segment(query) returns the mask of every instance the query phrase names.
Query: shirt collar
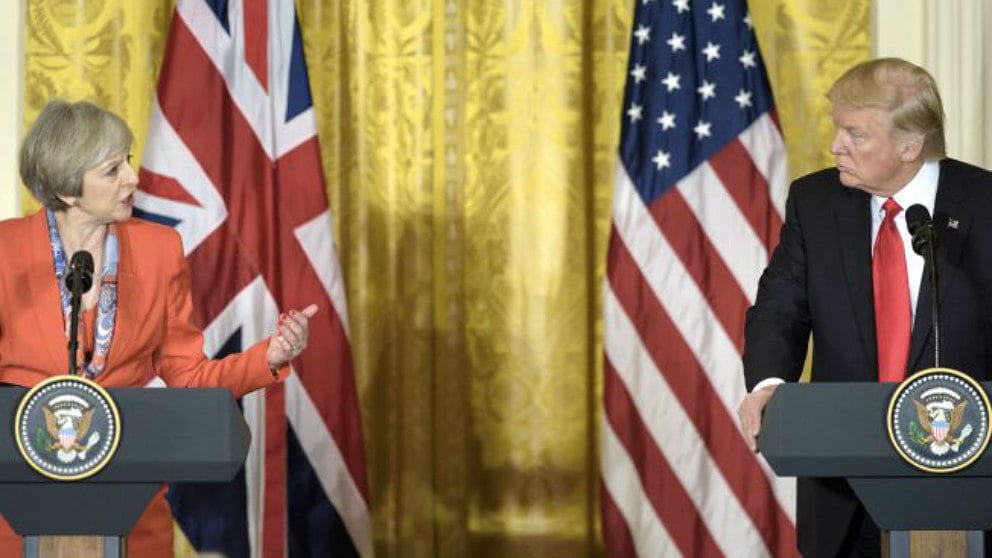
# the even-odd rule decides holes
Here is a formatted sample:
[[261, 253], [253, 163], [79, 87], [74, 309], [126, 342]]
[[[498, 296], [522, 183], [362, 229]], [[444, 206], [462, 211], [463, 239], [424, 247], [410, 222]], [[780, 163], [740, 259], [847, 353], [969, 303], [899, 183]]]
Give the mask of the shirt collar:
[[[892, 197], [903, 210], [915, 204], [923, 205], [931, 215], [933, 214], [940, 170], [939, 161], [924, 162], [924, 163], [913, 178]], [[872, 194], [872, 208], [876, 214], [882, 211], [882, 204], [889, 198]]]

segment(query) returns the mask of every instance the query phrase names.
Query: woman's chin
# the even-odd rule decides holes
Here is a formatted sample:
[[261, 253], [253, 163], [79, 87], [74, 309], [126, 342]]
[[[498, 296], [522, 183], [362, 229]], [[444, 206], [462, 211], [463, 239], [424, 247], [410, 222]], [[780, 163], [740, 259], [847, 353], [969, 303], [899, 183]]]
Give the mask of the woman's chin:
[[117, 222], [122, 222], [132, 217], [133, 211], [133, 205], [125, 205], [114, 213], [114, 220]]

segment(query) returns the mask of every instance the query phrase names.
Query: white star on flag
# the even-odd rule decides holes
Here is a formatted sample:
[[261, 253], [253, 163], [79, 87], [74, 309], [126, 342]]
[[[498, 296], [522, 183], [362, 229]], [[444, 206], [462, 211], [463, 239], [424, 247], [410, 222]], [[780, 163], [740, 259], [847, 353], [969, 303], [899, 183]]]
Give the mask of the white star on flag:
[[711, 16], [713, 23], [720, 19], [725, 19], [725, 13], [724, 15], [725, 6], [714, 2], [711, 6], [706, 12]]
[[741, 89], [739, 93], [733, 98], [738, 104], [741, 109], [752, 106], [752, 93], [746, 91]]
[[751, 68], [756, 67], [755, 55], [755, 51], [744, 50], [742, 55], [738, 59], [742, 65], [746, 68]]
[[664, 168], [670, 167], [670, 154], [663, 151], [659, 150], [655, 156], [651, 159], [656, 165], [657, 169], [660, 170]]
[[646, 79], [646, 66], [640, 65], [636, 65], [630, 72], [631, 76], [635, 79], [635, 83], [639, 83]]
[[697, 88], [697, 92], [702, 96], [702, 100], [704, 101], [710, 98], [715, 98], [715, 90], [716, 84], [703, 80], [702, 85]]
[[637, 39], [638, 44], [642, 45], [646, 42], [650, 41], [650, 28], [642, 25], [638, 27], [634, 34]]
[[700, 51], [706, 56], [707, 62], [711, 62], [716, 59], [720, 59], [720, 45], [708, 42], [705, 48]]
[[675, 128], [675, 115], [667, 111], [663, 111], [662, 116], [657, 119], [657, 123], [661, 125], [663, 130], [667, 130]]
[[693, 130], [697, 134], [697, 139], [701, 139], [711, 136], [711, 123], [700, 120]]
[[642, 119], [643, 106], [636, 104], [632, 104], [627, 113], [632, 123], [638, 121]]

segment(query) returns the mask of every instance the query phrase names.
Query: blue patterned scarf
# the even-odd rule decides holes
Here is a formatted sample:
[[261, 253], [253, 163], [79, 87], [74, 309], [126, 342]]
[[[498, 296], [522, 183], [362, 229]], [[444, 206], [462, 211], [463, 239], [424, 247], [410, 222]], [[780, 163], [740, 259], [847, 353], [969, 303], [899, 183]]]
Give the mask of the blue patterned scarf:
[[[105, 369], [108, 355], [114, 332], [117, 312], [117, 275], [119, 256], [116, 226], [110, 224], [104, 243], [103, 264], [95, 331], [94, 352], [88, 362], [82, 351], [77, 353], [77, 370], [81, 370], [85, 377], [93, 379]], [[68, 268], [64, 248], [57, 229], [54, 212], [48, 208], [47, 213], [49, 234], [57, 281], [59, 288], [64, 320], [66, 339], [70, 334], [71, 292], [66, 288], [64, 280]], [[79, 334], [82, 335], [82, 328], [78, 328]]]

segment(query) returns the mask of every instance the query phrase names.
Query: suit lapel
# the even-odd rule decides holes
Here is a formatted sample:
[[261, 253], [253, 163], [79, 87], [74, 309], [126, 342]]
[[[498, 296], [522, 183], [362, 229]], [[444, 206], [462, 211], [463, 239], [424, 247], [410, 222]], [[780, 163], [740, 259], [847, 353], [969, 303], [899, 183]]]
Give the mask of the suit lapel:
[[[939, 300], [944, 300], [956, 276], [971, 221], [964, 189], [958, 186], [954, 170], [942, 161], [934, 212], [934, 224], [938, 235], [936, 256], [938, 264]], [[933, 328], [932, 301], [930, 271], [928, 267], [924, 272], [917, 301], [917, 309], [913, 327], [907, 373], [910, 373], [919, 369], [926, 356], [923, 351], [932, 336]]]
[[30, 299], [35, 302], [33, 314], [37, 321], [36, 333], [41, 339], [48, 362], [46, 367], [53, 375], [68, 373], [68, 357], [65, 327], [58, 284], [55, 278], [54, 265], [45, 209], [31, 216], [28, 237], [22, 244], [23, 262], [30, 262], [30, 274], [31, 278], [28, 282], [30, 291]]
[[117, 285], [117, 313], [115, 321], [114, 333], [107, 359], [109, 369], [115, 367], [126, 350], [133, 328], [128, 325], [142, 318], [134, 314], [137, 279], [134, 264], [134, 253], [133, 248], [126, 224], [122, 223], [116, 227], [118, 239], [119, 255]]
[[[871, 274], [871, 228], [870, 195], [857, 189], [845, 188], [839, 192], [834, 209], [837, 228], [838, 247], [844, 267], [843, 272], [855, 319], [855, 323], [862, 343], [866, 362], [870, 365], [864, 368], [873, 371], [876, 367], [876, 350], [874, 316]], [[866, 377], [867, 382], [875, 378]]]

